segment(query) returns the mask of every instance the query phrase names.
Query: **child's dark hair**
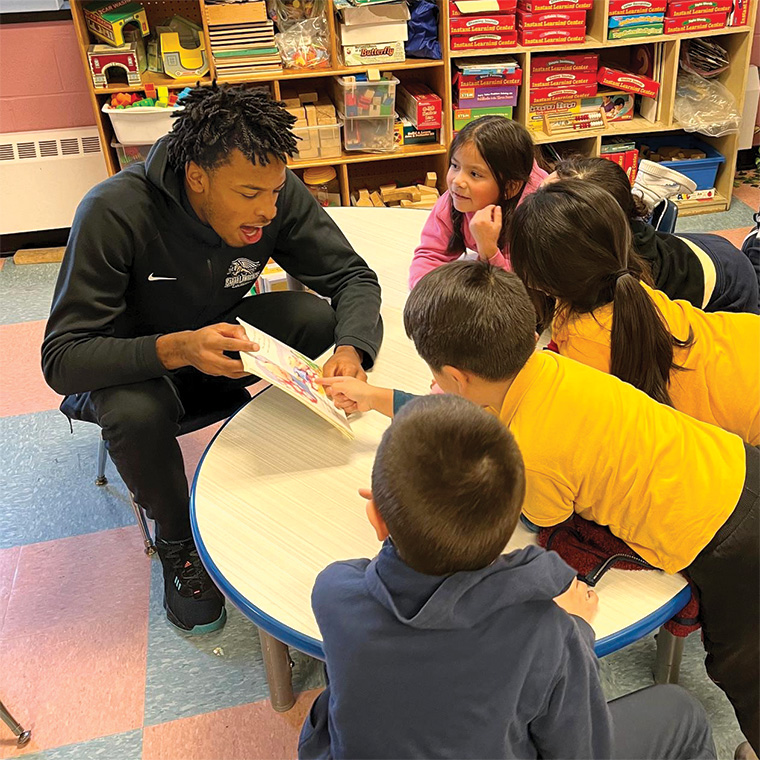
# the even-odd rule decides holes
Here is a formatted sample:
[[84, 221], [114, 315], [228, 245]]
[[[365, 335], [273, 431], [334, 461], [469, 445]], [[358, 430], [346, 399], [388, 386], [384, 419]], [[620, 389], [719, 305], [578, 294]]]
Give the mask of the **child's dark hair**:
[[215, 83], [209, 87], [195, 87], [181, 102], [184, 108], [176, 112], [173, 128], [166, 138], [169, 163], [176, 169], [182, 169], [191, 161], [208, 170], [226, 162], [232, 149], [238, 149], [250, 162], [265, 165], [273, 158], [283, 162], [296, 151], [296, 139], [291, 130], [295, 118], [284, 109], [282, 104], [271, 99], [267, 93], [240, 87], [219, 86]]
[[[535, 147], [531, 136], [527, 129], [518, 122], [496, 115], [480, 117], [467, 124], [454, 138], [449, 149], [449, 163], [451, 163], [457, 150], [467, 144], [472, 143], [490, 170], [498, 186], [502, 211], [502, 230], [498, 243], [499, 248], [503, 247], [510, 218], [520, 199], [532, 172]], [[462, 220], [464, 214], [455, 209], [452, 202], [450, 206], [453, 228], [452, 234], [448, 242], [448, 254], [462, 254], [465, 249]], [[522, 183], [520, 190], [509, 199], [511, 183]]]
[[481, 261], [457, 261], [439, 267], [425, 275], [410, 293], [404, 309], [404, 322], [406, 333], [413, 341], [420, 356], [436, 371], [447, 365], [472, 373], [486, 380], [497, 381], [508, 379], [517, 374], [535, 350], [536, 312], [524, 286], [517, 276]]
[[589, 157], [573, 156], [558, 163], [555, 170], [560, 179], [571, 179], [575, 178], [591, 182], [603, 188], [613, 196], [629, 220], [644, 219], [649, 217], [650, 212], [644, 201], [631, 193], [631, 185], [624, 169], [613, 161], [599, 157]]
[[673, 346], [688, 346], [694, 341], [691, 332], [686, 340], [679, 340], [670, 333], [658, 309], [639, 281], [649, 279], [644, 263], [633, 250], [631, 230], [619, 205], [610, 193], [597, 184], [579, 179], [569, 179], [546, 185], [526, 199], [515, 214], [510, 239], [511, 260], [514, 270], [528, 286], [543, 292], [558, 300], [553, 317], [563, 320], [578, 314], [592, 313], [599, 308], [613, 302], [610, 370], [612, 374], [642, 390], [661, 403], [671, 404], [668, 386], [671, 369], [680, 369], [673, 361]]
[[487, 566], [502, 553], [516, 526], [525, 494], [525, 478], [522, 457], [513, 436], [499, 420], [465, 399], [450, 394], [419, 397], [405, 405], [385, 432], [377, 452], [372, 473], [372, 491], [375, 504], [385, 522], [401, 558], [416, 571], [431, 575], [444, 575], [456, 572], [477, 570]]

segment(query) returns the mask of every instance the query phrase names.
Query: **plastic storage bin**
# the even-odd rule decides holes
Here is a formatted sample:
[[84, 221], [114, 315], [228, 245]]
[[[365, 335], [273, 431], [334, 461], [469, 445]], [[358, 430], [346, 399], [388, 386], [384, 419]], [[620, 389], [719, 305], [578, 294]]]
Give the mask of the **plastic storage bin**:
[[377, 81], [352, 81], [345, 77], [334, 77], [333, 82], [333, 99], [337, 108], [347, 119], [366, 118], [393, 117], [395, 112], [395, 104], [396, 86], [400, 81], [394, 77]]
[[125, 146], [117, 142], [112, 142], [111, 146], [116, 150], [120, 168], [124, 168], [133, 163], [145, 161], [153, 144], [138, 145]]
[[170, 131], [173, 125], [172, 113], [184, 107], [182, 106], [173, 108], [153, 107], [133, 107], [121, 109], [112, 108], [107, 102], [100, 110], [109, 116], [117, 139], [123, 145], [141, 145], [152, 144]]
[[343, 126], [344, 147], [346, 151], [385, 152], [391, 152], [396, 149], [394, 131], [394, 123], [395, 119], [392, 115], [390, 118], [378, 118], [374, 119], [366, 118], [348, 119], [344, 117]]
[[341, 157], [341, 147], [340, 124], [332, 124], [292, 129], [294, 134], [298, 138], [296, 148], [298, 152], [292, 157], [296, 160], [311, 160], [321, 158]]
[[699, 149], [706, 154], [706, 158], [675, 161], [666, 161], [658, 162], [665, 166], [671, 168], [687, 176], [695, 182], [698, 190], [706, 190], [714, 187], [717, 173], [720, 164], [725, 162], [725, 158], [718, 150], [690, 135], [670, 135], [642, 139], [638, 142], [654, 150], [664, 146], [675, 146], [687, 148]]

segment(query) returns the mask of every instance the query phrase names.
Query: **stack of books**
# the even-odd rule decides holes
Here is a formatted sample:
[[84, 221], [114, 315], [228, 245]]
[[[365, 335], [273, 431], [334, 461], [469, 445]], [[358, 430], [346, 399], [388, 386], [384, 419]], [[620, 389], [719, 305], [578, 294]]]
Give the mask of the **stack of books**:
[[265, 0], [250, 0], [252, 1], [213, 5], [206, 5], [206, 12], [211, 50], [217, 77], [220, 81], [230, 80], [262, 73], [282, 70], [280, 56], [274, 40], [274, 24], [267, 16]]

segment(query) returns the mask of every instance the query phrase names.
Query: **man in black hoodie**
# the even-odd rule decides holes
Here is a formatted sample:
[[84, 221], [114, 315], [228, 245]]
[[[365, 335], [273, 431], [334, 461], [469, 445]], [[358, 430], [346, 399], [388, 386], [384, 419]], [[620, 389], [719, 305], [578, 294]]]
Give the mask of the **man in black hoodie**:
[[[324, 366], [325, 375], [367, 376], [381, 342], [380, 289], [376, 277], [300, 181], [285, 165], [296, 148], [291, 115], [259, 91], [215, 87], [195, 89], [184, 99], [172, 132], [155, 144], [145, 163], [133, 165], [92, 189], [77, 209], [56, 289], [42, 349], [42, 369], [49, 386], [66, 397], [60, 409], [69, 417], [99, 424], [115, 465], [136, 500], [156, 522], [156, 545], [164, 568], [165, 607], [169, 621], [186, 632], [201, 633], [221, 628], [225, 621], [224, 600], [201, 564], [191, 536], [187, 485], [181, 452], [176, 437], [185, 411], [224, 391], [252, 383], [236, 352], [255, 350], [236, 320], [237, 316], [315, 358], [334, 343], [337, 349]], [[305, 285], [331, 301], [303, 292], [272, 293], [245, 298], [270, 257]]]

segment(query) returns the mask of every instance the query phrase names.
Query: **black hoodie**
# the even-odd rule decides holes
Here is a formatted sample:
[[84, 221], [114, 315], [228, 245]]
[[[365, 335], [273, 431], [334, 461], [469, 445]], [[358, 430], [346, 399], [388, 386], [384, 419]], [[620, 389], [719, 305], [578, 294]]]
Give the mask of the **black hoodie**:
[[155, 344], [159, 335], [211, 325], [241, 301], [270, 257], [306, 286], [330, 298], [337, 317], [335, 345], [351, 345], [363, 351], [365, 368], [371, 367], [382, 339], [382, 323], [379, 314], [381, 295], [376, 275], [356, 253], [326, 212], [319, 206], [299, 179], [290, 170], [277, 202], [278, 214], [257, 243], [243, 247], [228, 247], [211, 227], [198, 220], [184, 195], [184, 180], [167, 162], [165, 140], [158, 141], [145, 161], [129, 167], [91, 189], [77, 210], [56, 288], [42, 349], [42, 368], [49, 386], [65, 395], [147, 380], [167, 373], [157, 356]]

